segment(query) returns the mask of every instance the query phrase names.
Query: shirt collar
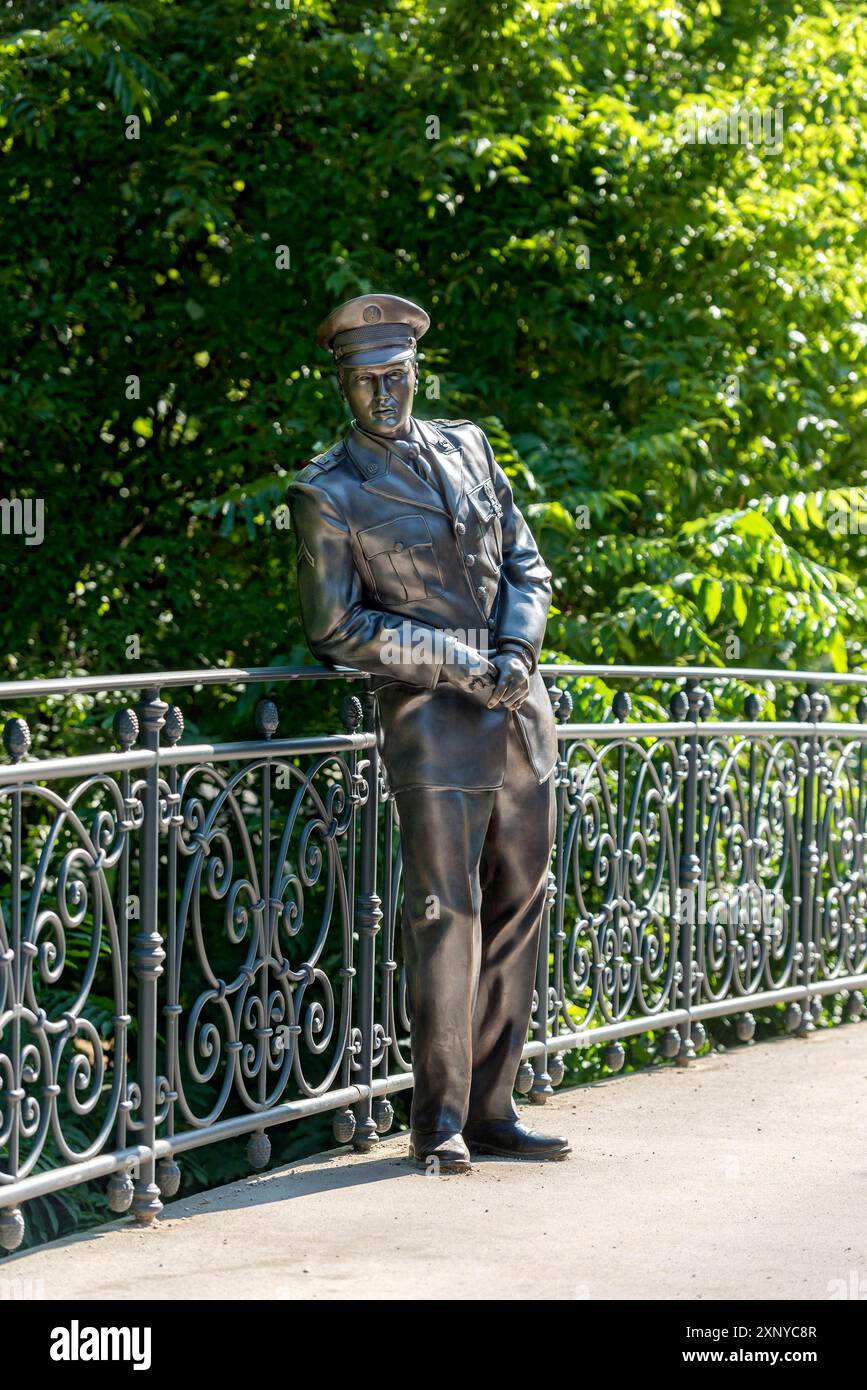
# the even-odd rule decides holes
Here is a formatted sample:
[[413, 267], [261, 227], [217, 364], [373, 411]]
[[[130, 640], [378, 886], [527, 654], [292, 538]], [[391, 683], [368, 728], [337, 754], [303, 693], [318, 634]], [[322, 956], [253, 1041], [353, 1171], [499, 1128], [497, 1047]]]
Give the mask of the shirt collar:
[[[390, 437], [375, 434], [366, 430], [353, 418], [351, 428], [362, 437], [364, 441], [387, 450], [392, 441]], [[412, 415], [408, 420], [409, 431], [407, 435], [401, 437], [402, 442], [407, 443], [412, 442], [421, 443], [422, 439], [418, 429], [418, 423]]]
[[[391, 447], [394, 441], [386, 437], [374, 434], [366, 430], [353, 418], [346, 440], [350, 455], [363, 473], [369, 477], [379, 476], [388, 472], [390, 452], [400, 452]], [[409, 423], [410, 433], [400, 441], [405, 445], [413, 443], [422, 448], [424, 441], [414, 418], [410, 417]]]
[[[389, 470], [389, 454], [402, 452], [390, 446], [396, 442], [363, 429], [354, 418], [345, 439], [350, 456], [364, 475], [370, 478], [385, 475]], [[457, 446], [449, 442], [431, 422], [420, 421], [411, 415], [409, 422], [409, 434], [398, 441], [405, 446], [413, 442], [421, 451], [434, 448], [441, 453], [454, 453]]]

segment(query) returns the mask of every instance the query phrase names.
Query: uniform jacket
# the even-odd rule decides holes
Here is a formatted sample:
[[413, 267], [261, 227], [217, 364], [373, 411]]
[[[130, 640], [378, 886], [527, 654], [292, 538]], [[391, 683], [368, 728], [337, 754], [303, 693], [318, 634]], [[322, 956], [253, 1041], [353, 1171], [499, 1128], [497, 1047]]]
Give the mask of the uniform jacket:
[[[416, 445], [430, 469], [428, 482], [390, 444], [352, 426], [342, 441], [317, 457], [292, 480], [287, 491], [298, 545], [298, 583], [302, 620], [310, 650], [322, 661], [351, 666], [371, 674], [378, 697], [378, 738], [392, 791], [415, 786], [487, 789], [503, 786], [509, 720], [514, 718], [540, 783], [551, 773], [557, 758], [556, 730], [549, 697], [537, 665], [551, 596], [550, 575], [484, 432], [470, 421], [411, 421]], [[531, 691], [518, 711], [485, 707], [488, 692], [468, 693], [446, 682], [442, 672], [442, 652], [434, 637], [444, 629], [493, 656], [498, 638], [515, 638], [532, 655]]]

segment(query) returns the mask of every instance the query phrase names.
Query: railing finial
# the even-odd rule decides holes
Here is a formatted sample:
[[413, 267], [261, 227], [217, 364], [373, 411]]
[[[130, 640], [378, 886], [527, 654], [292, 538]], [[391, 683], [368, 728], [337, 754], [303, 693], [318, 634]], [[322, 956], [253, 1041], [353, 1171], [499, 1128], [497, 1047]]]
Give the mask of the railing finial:
[[182, 736], [184, 729], [184, 720], [182, 712], [178, 705], [170, 703], [165, 716], [165, 736], [170, 745], [176, 744]]
[[276, 704], [271, 700], [266, 698], [258, 702], [255, 713], [255, 724], [257, 729], [266, 739], [270, 739], [276, 731], [279, 723], [279, 714]]
[[759, 717], [762, 711], [764, 703], [762, 696], [753, 690], [746, 695], [744, 703], [744, 713], [746, 718], [751, 721], [756, 721]]
[[18, 762], [25, 756], [31, 744], [31, 734], [27, 722], [22, 718], [11, 718], [5, 725], [3, 732], [3, 743], [13, 762]]
[[135, 711], [131, 708], [126, 708], [117, 711], [113, 718], [112, 727], [115, 737], [120, 744], [124, 752], [128, 752], [139, 736], [139, 721]]
[[341, 720], [347, 733], [354, 733], [361, 726], [363, 719], [363, 709], [360, 699], [354, 695], [348, 695], [341, 700], [340, 713]]
[[620, 722], [624, 722], [628, 717], [632, 708], [632, 700], [628, 692], [622, 691], [618, 691], [615, 695], [612, 704], [612, 709], [616, 719]]

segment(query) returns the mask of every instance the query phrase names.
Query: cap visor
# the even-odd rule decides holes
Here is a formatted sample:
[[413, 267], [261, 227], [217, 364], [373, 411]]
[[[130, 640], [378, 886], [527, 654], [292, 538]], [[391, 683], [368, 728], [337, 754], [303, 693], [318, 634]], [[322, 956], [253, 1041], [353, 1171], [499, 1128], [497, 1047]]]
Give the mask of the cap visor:
[[384, 366], [397, 364], [412, 360], [415, 349], [407, 348], [371, 347], [346, 356], [339, 365], [340, 369], [351, 369], [370, 366]]

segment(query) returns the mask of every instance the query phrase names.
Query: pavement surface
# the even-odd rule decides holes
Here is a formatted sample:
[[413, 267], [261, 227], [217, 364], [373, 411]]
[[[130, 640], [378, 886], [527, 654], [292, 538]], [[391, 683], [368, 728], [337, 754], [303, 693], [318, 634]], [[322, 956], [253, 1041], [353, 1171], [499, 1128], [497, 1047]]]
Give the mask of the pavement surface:
[[0, 1284], [21, 1280], [31, 1295], [51, 1300], [314, 1299], [318, 1300], [515, 1299], [867, 1299], [867, 1022], [717, 1053], [684, 1069], [666, 1066], [559, 1093], [546, 1107], [525, 1107], [532, 1126], [569, 1136], [574, 1154], [559, 1163], [479, 1158], [468, 1175], [427, 1176], [408, 1161], [406, 1134], [385, 1138], [371, 1155], [338, 1149], [192, 1197], [174, 1199], [157, 1228], [140, 1230], [126, 1217], [89, 1235], [67, 1238], [0, 1262]]

